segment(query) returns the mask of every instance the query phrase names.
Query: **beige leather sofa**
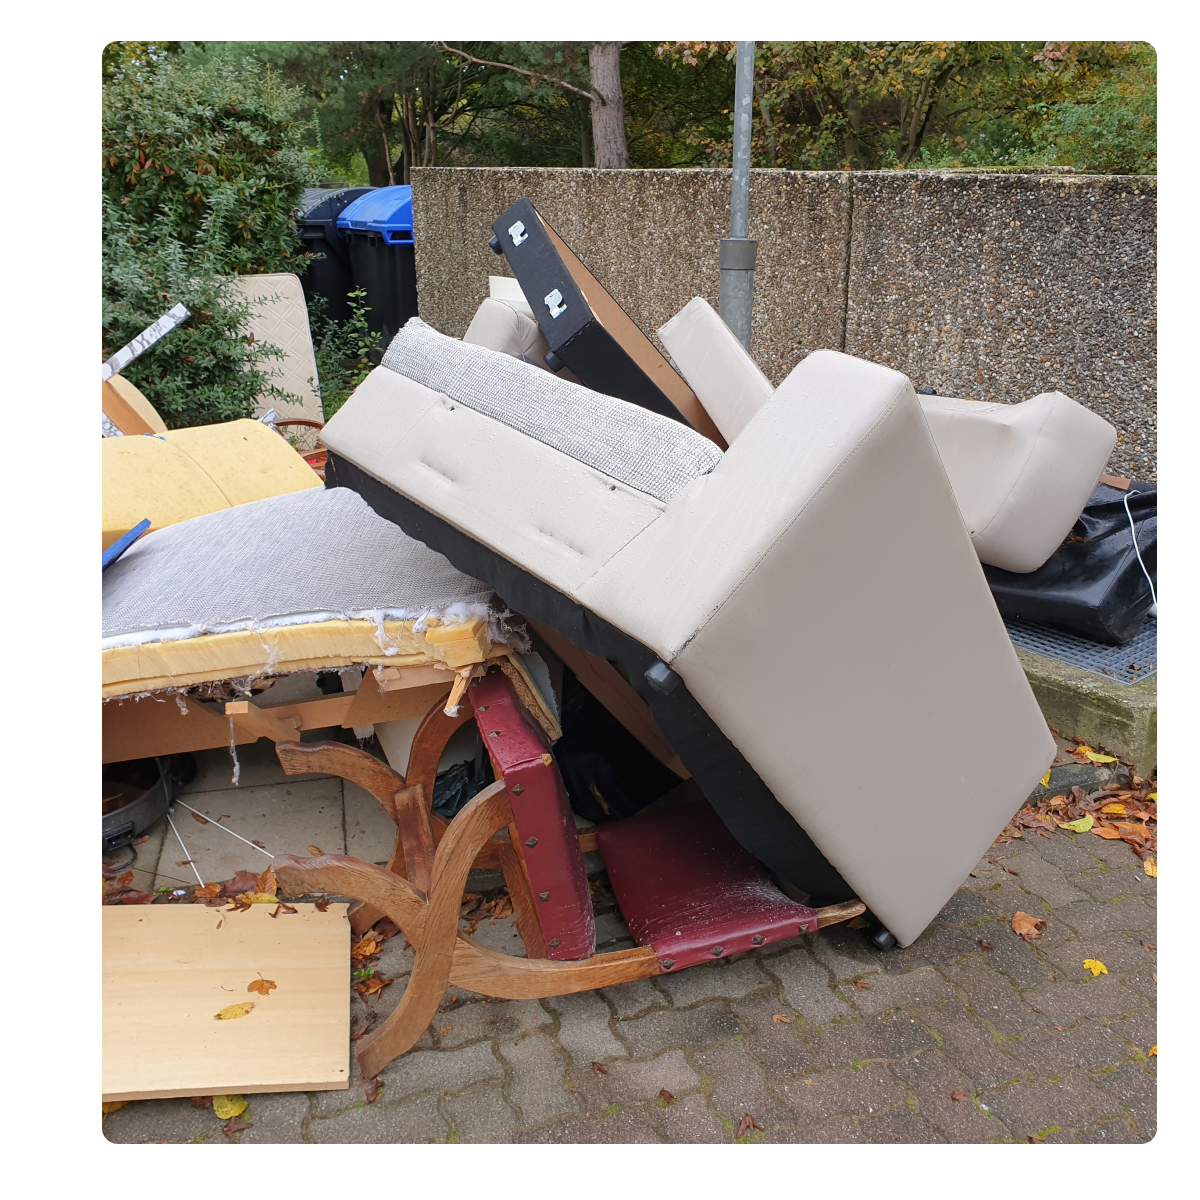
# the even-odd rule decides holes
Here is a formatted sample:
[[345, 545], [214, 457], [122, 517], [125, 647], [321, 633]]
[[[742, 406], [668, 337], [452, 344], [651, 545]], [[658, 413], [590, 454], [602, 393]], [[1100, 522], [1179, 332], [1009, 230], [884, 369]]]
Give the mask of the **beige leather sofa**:
[[[1117, 435], [1110, 423], [1058, 391], [1011, 406], [928, 395], [918, 398], [980, 561], [1014, 572], [1033, 572], [1053, 554], [1080, 515], [1115, 445]], [[742, 433], [773, 392], [769, 382], [711, 306], [698, 296], [658, 331], [675, 364], [730, 443]]]
[[[948, 900], [1045, 772], [1056, 750], [989, 592], [913, 387], [899, 373], [834, 352], [813, 352], [764, 400], [726, 452], [681, 423], [578, 386], [500, 353], [445, 337], [414, 318], [395, 338], [382, 363], [323, 430], [330, 452], [327, 485], [353, 487], [379, 512], [492, 588], [513, 608], [618, 665], [645, 700], [705, 795], [740, 842], [780, 876], [822, 904], [857, 893], [904, 945], [912, 942]], [[1004, 748], [1000, 755], [979, 755], [980, 742]]]

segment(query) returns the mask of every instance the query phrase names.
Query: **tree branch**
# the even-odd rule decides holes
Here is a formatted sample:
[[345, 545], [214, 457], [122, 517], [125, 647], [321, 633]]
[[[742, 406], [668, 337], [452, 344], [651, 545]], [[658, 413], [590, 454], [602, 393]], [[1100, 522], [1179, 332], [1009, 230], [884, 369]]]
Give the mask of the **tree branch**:
[[580, 89], [564, 81], [549, 76], [543, 73], [536, 73], [505, 63], [482, 60], [453, 47], [444, 42], [439, 42], [440, 47], [447, 52], [461, 57], [475, 64], [505, 69], [521, 74], [534, 80], [540, 79], [580, 95], [596, 104], [605, 105], [605, 99], [596, 93]]

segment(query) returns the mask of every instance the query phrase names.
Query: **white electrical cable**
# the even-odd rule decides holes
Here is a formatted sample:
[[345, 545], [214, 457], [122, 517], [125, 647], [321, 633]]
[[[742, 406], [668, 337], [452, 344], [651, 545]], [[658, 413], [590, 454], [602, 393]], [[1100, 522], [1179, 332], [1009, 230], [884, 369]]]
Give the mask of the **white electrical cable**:
[[191, 856], [187, 849], [179, 832], [171, 816], [170, 811], [168, 811], [167, 816], [168, 821], [184, 853], [189, 865], [191, 865], [198, 882], [201, 887], [206, 886], [195, 865], [191, 860]]
[[182, 801], [177, 799], [175, 803], [180, 805], [199, 816], [204, 817], [205, 821], [216, 826], [218, 828], [251, 846], [260, 852], [273, 859], [275, 856], [260, 846], [236, 833], [232, 830], [219, 824], [219, 822], [207, 817]]
[[[1123, 503], [1130, 523], [1134, 550], [1141, 567], [1149, 585], [1152, 597], [1152, 607], [1149, 615], [1157, 615], [1157, 605], [1156, 592], [1153, 581], [1143, 561], [1137, 542], [1137, 531], [1128, 502], [1130, 493], [1126, 492], [1123, 498]], [[1136, 495], [1141, 493], [1131, 493]]]

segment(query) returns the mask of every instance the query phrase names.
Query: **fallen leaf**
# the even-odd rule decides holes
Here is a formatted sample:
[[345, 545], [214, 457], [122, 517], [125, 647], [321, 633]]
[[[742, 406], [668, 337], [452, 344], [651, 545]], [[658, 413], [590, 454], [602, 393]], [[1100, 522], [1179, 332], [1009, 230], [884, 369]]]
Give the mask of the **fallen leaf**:
[[1045, 1144], [1045, 1140], [1037, 1135], [1030, 1135], [1028, 1139], [1028, 1144]]
[[1123, 803], [1113, 802], [1103, 806], [1100, 811], [1104, 813], [1120, 815], [1127, 815], [1127, 811]]
[[1157, 948], [1156, 944], [1142, 941], [1139, 944], [1147, 951], [1152, 953], [1156, 951]]
[[242, 1095], [213, 1095], [212, 1100], [212, 1105], [215, 1116], [222, 1121], [226, 1121], [241, 1115], [248, 1108], [248, 1103]]
[[1149, 857], [1143, 861], [1143, 868], [1146, 875], [1156, 879], [1158, 874], [1156, 861], [1154, 857]]
[[1122, 835], [1118, 830], [1107, 824], [1099, 824], [1092, 828], [1091, 832], [1096, 835], [1108, 840], [1121, 840]]
[[1102, 974], [1108, 974], [1106, 966], [1098, 960], [1090, 959], [1085, 959], [1083, 962], [1083, 967], [1091, 972], [1094, 978]]
[[1095, 823], [1095, 818], [1091, 813], [1087, 813], [1082, 817], [1072, 821], [1066, 822], [1058, 821], [1056, 822], [1060, 828], [1067, 829], [1079, 833], [1084, 833], [1091, 829]]
[[1041, 932], [1047, 928], [1047, 922], [1024, 912], [1017, 912], [1012, 919], [1011, 925], [1014, 932], [1028, 942], [1040, 938]]
[[247, 988], [247, 992], [256, 992], [264, 996], [268, 996], [271, 990], [277, 989], [277, 985], [274, 981], [266, 980], [261, 977], [251, 982]]
[[244, 904], [278, 904], [278, 898], [274, 892], [248, 892], [240, 894], [237, 898]]
[[285, 903], [280, 902], [274, 910], [269, 915], [273, 918], [277, 918], [281, 911], [286, 914], [296, 914], [298, 910], [294, 907]]
[[369, 933], [351, 948], [351, 959], [362, 959], [378, 953], [381, 947]]
[[871, 923], [864, 916], [858, 916], [847, 922], [847, 928], [858, 930], [869, 928]]
[[125, 1106], [129, 1101], [111, 1101], [109, 1102], [102, 1102], [102, 1113], [107, 1114], [114, 1112]]
[[1117, 757], [1098, 753], [1087, 746], [1081, 746], [1075, 753], [1082, 753], [1085, 758], [1092, 762], [1099, 763], [1106, 763], [1118, 761]]
[[373, 1104], [378, 1098], [384, 1087], [384, 1082], [382, 1077], [376, 1077], [366, 1082], [365, 1088], [365, 1097], [368, 1104]]
[[1157, 984], [1157, 971], [1152, 974], [1153, 981]]
[[320, 898], [315, 901], [315, 906], [318, 911], [323, 913], [327, 911], [330, 903], [328, 899], [324, 898]]
[[193, 861], [194, 860], [189, 859], [185, 860], [177, 860], [175, 864], [178, 867], [184, 867], [188, 865], [192, 865]]
[[1147, 794], [1146, 799], [1155, 802], [1157, 801], [1157, 795], [1156, 791]]
[[320, 848], [311, 844], [307, 847], [311, 856], [322, 856], [323, 852]]
[[1040, 781], [1040, 786], [1044, 787], [1048, 787], [1051, 773], [1049, 769], [1047, 771]]
[[1148, 1052], [1148, 1057], [1157, 1057], [1157, 1044], [1153, 1045]]
[[265, 849], [265, 844], [257, 839], [252, 839], [250, 843], [262, 849]]
[[192, 816], [194, 820], [203, 825], [205, 825], [209, 823], [208, 819], [198, 813], [192, 812]]
[[240, 1018], [249, 1014], [254, 1009], [254, 1003], [250, 1002], [244, 1002], [230, 1005], [223, 1009], [215, 1015], [215, 1019], [222, 1020], [231, 1020]]
[[775, 1023], [780, 1023], [791, 1024], [791, 1018], [779, 1013], [772, 1015], [772, 1021]]
[[981, 950], [988, 951], [994, 950], [994, 946], [990, 943], [983, 939], [977, 939], [977, 944]]
[[860, 981], [855, 981], [855, 988], [859, 991], [869, 990], [871, 986], [869, 982], [858, 980]]
[[119, 897], [121, 904], [145, 904], [150, 903], [156, 898], [154, 893], [135, 890], [128, 890]]
[[221, 889], [221, 885], [217, 883], [212, 883], [196, 888], [194, 894], [195, 898], [212, 899], [216, 899], [220, 897]]
[[676, 1103], [676, 1098], [667, 1089], [662, 1089], [658, 1094], [657, 1100], [660, 1106], [668, 1106]]
[[223, 1131], [227, 1136], [244, 1131], [252, 1127], [252, 1122], [245, 1121], [241, 1121], [236, 1118], [227, 1122], [223, 1127]]
[[1064, 806], [1066, 803], [1066, 798], [1062, 795], [1057, 795], [1051, 797], [1048, 803], [1052, 806]]
[[1057, 982], [1057, 973], [1050, 973], [1047, 977], [1049, 981], [1053, 982]]
[[951, 1100], [958, 1102], [966, 1102], [970, 1099], [968, 1092], [964, 1089], [959, 1089], [951, 1092]]
[[364, 997], [381, 991], [386, 986], [390, 985], [392, 980], [378, 974], [373, 974], [368, 978], [357, 982], [354, 986], [356, 991]]
[[752, 1115], [747, 1113], [743, 1117], [738, 1128], [737, 1137], [743, 1137], [752, 1130], [757, 1130], [762, 1131], [764, 1127], [758, 1123]]
[[371, 1027], [371, 1022], [368, 1018], [364, 1018], [353, 1025], [350, 1035], [350, 1040], [355, 1041], [359, 1040], [367, 1033]]
[[193, 1106], [199, 1109], [207, 1109], [213, 1107], [213, 1096], [196, 1096], [192, 1098]]
[[610, 1073], [603, 1064], [598, 1062], [593, 1062], [591, 1065], [592, 1072], [595, 1074], [602, 1074], [606, 1075]]
[[400, 933], [400, 929], [388, 918], [383, 918], [368, 932], [380, 945]]
[[273, 869], [269, 866], [266, 870], [257, 876], [255, 890], [258, 893], [269, 893], [273, 896], [277, 891], [279, 886], [273, 873]]
[[257, 884], [258, 877], [254, 872], [242, 870], [236, 873], [224, 886], [224, 896], [231, 897], [245, 893], [252, 893], [258, 891]]

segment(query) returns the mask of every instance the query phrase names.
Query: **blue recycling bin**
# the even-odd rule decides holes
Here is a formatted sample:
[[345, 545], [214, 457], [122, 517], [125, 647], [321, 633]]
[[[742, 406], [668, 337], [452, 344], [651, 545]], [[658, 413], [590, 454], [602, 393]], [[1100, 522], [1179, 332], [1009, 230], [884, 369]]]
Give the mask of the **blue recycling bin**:
[[367, 320], [371, 331], [381, 333], [384, 349], [409, 318], [417, 314], [417, 297], [412, 199], [412, 188], [408, 185], [396, 185], [367, 192], [345, 207], [337, 218], [338, 231], [347, 244], [353, 282], [366, 293]]

